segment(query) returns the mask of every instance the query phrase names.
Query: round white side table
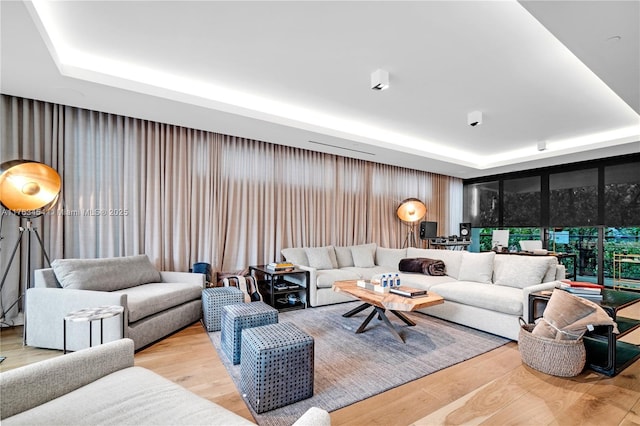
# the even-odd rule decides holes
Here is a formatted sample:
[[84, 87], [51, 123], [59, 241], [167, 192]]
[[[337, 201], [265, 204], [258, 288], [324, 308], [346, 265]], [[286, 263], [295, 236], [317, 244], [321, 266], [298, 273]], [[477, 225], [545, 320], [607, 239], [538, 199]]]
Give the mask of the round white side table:
[[[103, 344], [103, 320], [123, 314], [124, 311], [123, 306], [115, 305], [103, 306], [92, 308], [87, 308], [71, 312], [64, 317], [63, 322], [63, 354], [67, 353], [66, 345], [67, 335], [67, 321], [78, 322], [89, 322], [89, 346], [92, 347], [92, 327], [91, 322], [98, 320], [100, 320], [100, 343]], [[122, 335], [124, 338], [124, 315], [123, 315], [122, 322]]]

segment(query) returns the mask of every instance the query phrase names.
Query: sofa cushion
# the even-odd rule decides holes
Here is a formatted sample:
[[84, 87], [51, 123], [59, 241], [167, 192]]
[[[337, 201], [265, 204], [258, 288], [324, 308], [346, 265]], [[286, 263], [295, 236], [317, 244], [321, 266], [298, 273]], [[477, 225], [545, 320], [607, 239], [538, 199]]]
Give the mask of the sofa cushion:
[[431, 287], [430, 290], [445, 298], [445, 302], [450, 301], [485, 309], [504, 313], [512, 315], [522, 315], [523, 311], [522, 300], [523, 302], [523, 294], [521, 289], [503, 286], [487, 285], [483, 283], [466, 281], [457, 281], [448, 283], [438, 284]]
[[[305, 252], [307, 256], [308, 262], [308, 266], [321, 270], [324, 269], [337, 269], [337, 261], [335, 261], [335, 253], [332, 245], [327, 247], [305, 248]], [[333, 259], [331, 258], [330, 251], [333, 255]]]
[[194, 394], [177, 384], [141, 367], [131, 367], [103, 377], [85, 386], [32, 409], [3, 420], [7, 425], [14, 424], [88, 425], [107, 424], [129, 425], [138, 424], [195, 425], [209, 423], [233, 425], [249, 425], [254, 424], [220, 406]]
[[421, 249], [409, 247], [407, 250], [407, 258], [416, 258], [420, 257], [425, 258], [438, 259], [444, 261], [447, 275], [456, 279], [458, 279], [463, 255], [464, 251], [431, 249]]
[[329, 270], [321, 270], [317, 271], [316, 276], [316, 284], [317, 288], [332, 288], [334, 281], [351, 280], [363, 279], [357, 272], [344, 269], [331, 269]]
[[114, 291], [115, 294], [127, 294], [127, 302], [129, 323], [135, 322], [146, 317], [185, 303], [194, 300], [201, 298], [202, 288], [200, 284], [170, 283], [150, 283], [147, 284], [123, 290]]
[[406, 257], [407, 249], [393, 249], [389, 248], [377, 247], [376, 250], [376, 257], [375, 261], [376, 265], [385, 267], [390, 268], [394, 271], [399, 270], [399, 264], [402, 259]]
[[363, 245], [359, 245], [350, 247], [353, 259], [353, 263], [355, 267], [365, 268], [374, 267], [375, 265], [374, 258], [377, 245], [375, 244], [367, 244]]
[[352, 267], [342, 268], [342, 270], [349, 271], [356, 273], [359, 277], [359, 279], [370, 280], [376, 275], [387, 274], [392, 272], [396, 272], [396, 270], [392, 270], [389, 268], [382, 266], [376, 266], [369, 268], [364, 268]]
[[492, 281], [495, 252], [479, 253], [475, 253], [464, 251], [462, 254], [462, 261], [460, 266], [460, 270], [458, 278], [461, 281], [472, 281], [482, 283], [491, 283]]
[[494, 283], [498, 285], [520, 288], [524, 288], [530, 286], [542, 283], [546, 273], [551, 264], [555, 270], [556, 259], [550, 256], [539, 256], [497, 255], [494, 261]]
[[456, 279], [449, 276], [432, 276], [426, 275], [419, 273], [400, 273], [401, 285], [423, 289], [429, 290], [432, 287], [438, 284], [446, 283], [451, 282], [456, 282]]
[[292, 263], [296, 265], [309, 266], [309, 262], [304, 248], [286, 248], [281, 250], [281, 253], [286, 260], [287, 261]]
[[93, 259], [56, 259], [51, 264], [57, 279], [63, 288], [103, 291], [114, 291], [152, 282], [161, 282], [160, 273], [151, 263], [146, 255], [137, 255], [124, 257]]
[[348, 247], [340, 247], [336, 246], [334, 248], [338, 264], [338, 268], [349, 267], [354, 266], [353, 262], [353, 258], [351, 252], [351, 248], [347, 246]]

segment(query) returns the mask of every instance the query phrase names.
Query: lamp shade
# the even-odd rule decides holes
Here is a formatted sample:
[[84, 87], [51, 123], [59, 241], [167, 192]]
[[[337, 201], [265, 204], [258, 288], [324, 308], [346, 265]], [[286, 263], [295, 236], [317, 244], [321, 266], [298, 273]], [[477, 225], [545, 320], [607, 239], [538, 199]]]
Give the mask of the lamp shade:
[[415, 198], [408, 198], [403, 201], [397, 209], [397, 215], [399, 219], [406, 222], [413, 223], [418, 221], [423, 218], [426, 213], [427, 209], [424, 203], [419, 200]]
[[54, 206], [58, 198], [61, 187], [61, 179], [58, 173], [50, 167], [42, 163], [26, 160], [13, 160], [0, 164], [0, 202], [5, 207], [18, 215], [26, 217], [36, 217], [43, 214]]

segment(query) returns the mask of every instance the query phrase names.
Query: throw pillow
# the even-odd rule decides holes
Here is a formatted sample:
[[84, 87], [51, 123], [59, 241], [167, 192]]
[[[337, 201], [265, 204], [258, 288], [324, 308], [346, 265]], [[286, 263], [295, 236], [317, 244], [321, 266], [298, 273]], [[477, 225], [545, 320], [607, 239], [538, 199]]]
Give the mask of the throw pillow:
[[335, 246], [335, 253], [337, 260], [338, 268], [353, 267], [354, 265], [350, 247], [339, 247]]
[[377, 247], [376, 251], [375, 262], [377, 266], [383, 266], [392, 270], [397, 270], [400, 261], [408, 256], [406, 254], [407, 250], [405, 249], [385, 248], [381, 247]]
[[546, 256], [542, 257], [510, 255], [497, 255], [494, 262], [495, 267], [494, 274], [494, 284], [517, 288], [523, 288], [542, 283], [545, 275], [551, 263], [555, 263], [555, 258]]
[[309, 266], [319, 270], [330, 269], [334, 269], [329, 253], [326, 247], [318, 247], [316, 248], [305, 248], [305, 252], [307, 257], [309, 261]]
[[458, 279], [460, 281], [471, 281], [483, 283], [492, 283], [493, 268], [495, 253], [496, 252], [478, 253], [465, 252], [463, 252]]
[[281, 250], [281, 253], [286, 261], [294, 264], [295, 265], [310, 266], [306, 253], [304, 248], [286, 248]]
[[151, 263], [146, 255], [96, 259], [57, 259], [52, 262], [51, 266], [58, 280], [63, 288], [103, 291], [112, 291], [124, 289], [147, 283], [161, 282], [161, 277], [159, 272]]
[[[352, 246], [351, 249], [354, 265], [355, 267], [364, 268], [371, 268], [375, 266], [374, 257], [373, 252], [370, 245], [362, 245], [360, 246]], [[372, 249], [375, 250], [375, 247]]]

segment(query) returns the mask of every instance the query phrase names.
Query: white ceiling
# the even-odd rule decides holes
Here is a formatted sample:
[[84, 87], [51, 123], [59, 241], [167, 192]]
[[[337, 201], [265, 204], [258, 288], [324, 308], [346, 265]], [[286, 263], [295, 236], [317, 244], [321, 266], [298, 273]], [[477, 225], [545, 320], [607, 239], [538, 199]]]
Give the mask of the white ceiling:
[[[466, 178], [570, 162], [640, 152], [640, 1], [373, 1], [222, 2], [216, 1], [77, 1], [35, 2], [1, 1], [1, 43], [0, 90], [5, 93], [164, 122]], [[380, 68], [390, 72], [390, 88], [383, 91], [370, 90], [370, 73]], [[483, 112], [483, 123], [473, 128], [467, 124], [467, 114], [473, 111]], [[541, 141], [548, 146], [544, 152], [536, 148]]]

